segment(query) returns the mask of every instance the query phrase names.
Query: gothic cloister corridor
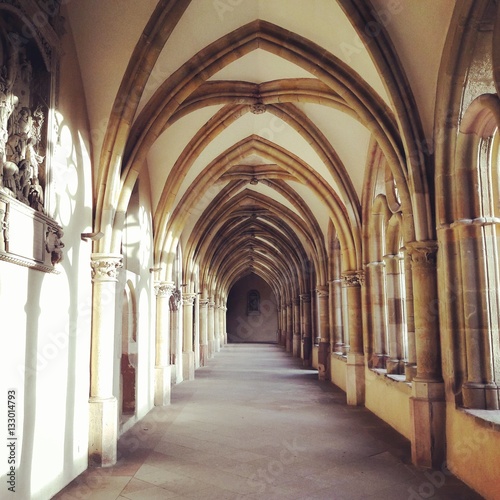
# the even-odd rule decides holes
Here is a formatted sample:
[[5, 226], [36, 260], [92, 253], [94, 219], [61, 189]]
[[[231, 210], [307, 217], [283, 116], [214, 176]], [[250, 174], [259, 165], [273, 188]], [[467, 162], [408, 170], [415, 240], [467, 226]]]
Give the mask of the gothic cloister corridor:
[[89, 469], [53, 498], [57, 500], [110, 500], [119, 499], [140, 500], [183, 499], [218, 500], [229, 499], [345, 500], [364, 499], [392, 500], [425, 498], [457, 500], [473, 500], [482, 498], [446, 471], [421, 471], [411, 465], [409, 442], [363, 407], [347, 406], [344, 393], [331, 384], [319, 381], [315, 371], [302, 368], [298, 360], [286, 355], [279, 346], [270, 344], [239, 344], [227, 346], [206, 366], [198, 370], [196, 380], [175, 386], [170, 407], [157, 407], [120, 438], [118, 463], [110, 468]]

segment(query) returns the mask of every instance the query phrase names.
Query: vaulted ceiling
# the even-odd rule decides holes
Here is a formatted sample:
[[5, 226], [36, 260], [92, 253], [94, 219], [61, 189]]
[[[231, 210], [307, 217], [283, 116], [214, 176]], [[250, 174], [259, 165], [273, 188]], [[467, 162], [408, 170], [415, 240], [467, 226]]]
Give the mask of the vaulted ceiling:
[[330, 233], [339, 237], [345, 270], [359, 268], [363, 193], [376, 144], [391, 163], [400, 163], [400, 177], [392, 171], [397, 184], [417, 185], [401, 159], [408, 155], [407, 136], [413, 134], [419, 142], [431, 140], [439, 60], [454, 4], [448, 0], [391, 1], [303, 0], [270, 0], [114, 1], [88, 0], [84, 2], [68, 2], [67, 9], [82, 74], [91, 130], [97, 197], [106, 198], [99, 190], [110, 178], [106, 171], [115, 155], [120, 163], [121, 184], [112, 198], [126, 207], [126, 188], [140, 173], [149, 172], [154, 220], [156, 260], [160, 262], [180, 240], [186, 263], [197, 262], [203, 271], [216, 269], [225, 287], [252, 271], [263, 277], [276, 289], [297, 279], [306, 261], [313, 261], [319, 282], [326, 284], [326, 256]]

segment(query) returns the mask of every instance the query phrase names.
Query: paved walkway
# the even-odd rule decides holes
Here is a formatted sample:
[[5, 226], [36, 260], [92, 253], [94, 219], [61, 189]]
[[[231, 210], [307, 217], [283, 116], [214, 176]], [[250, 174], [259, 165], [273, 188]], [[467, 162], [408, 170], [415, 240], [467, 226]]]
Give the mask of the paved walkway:
[[298, 361], [285, 354], [280, 347], [273, 345], [228, 345], [204, 368], [197, 370], [195, 381], [183, 383], [173, 389], [172, 406], [165, 408], [156, 408], [120, 439], [118, 465], [108, 469], [89, 469], [54, 498], [61, 500], [83, 499], [87, 500], [224, 499], [287, 499], [291, 500], [324, 499], [418, 500], [422, 498], [464, 500], [481, 499], [453, 476], [439, 471], [422, 472], [410, 465], [409, 442], [364, 408], [346, 406], [344, 393], [329, 383], [317, 381], [317, 372], [302, 369]]

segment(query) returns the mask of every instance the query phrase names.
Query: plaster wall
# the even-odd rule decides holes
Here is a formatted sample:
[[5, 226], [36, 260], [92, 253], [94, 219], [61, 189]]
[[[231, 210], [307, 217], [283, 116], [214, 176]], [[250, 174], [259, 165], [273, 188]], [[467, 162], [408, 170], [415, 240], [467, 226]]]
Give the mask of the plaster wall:
[[411, 429], [410, 408], [409, 399], [411, 395], [411, 387], [404, 382], [397, 382], [383, 375], [370, 370], [366, 369], [365, 374], [366, 379], [365, 406], [368, 409], [390, 425], [409, 440], [411, 433]]
[[[63, 37], [58, 100], [58, 107], [55, 113], [59, 128], [59, 137], [55, 138], [51, 172], [52, 183], [46, 193], [48, 212], [63, 228], [64, 258], [56, 267], [59, 274], [50, 274], [0, 261], [0, 313], [4, 346], [0, 355], [1, 377], [1, 395], [5, 398], [8, 390], [16, 390], [16, 484], [14, 498], [48, 499], [88, 467], [88, 418], [91, 302], [92, 297], [90, 263], [92, 243], [81, 239], [81, 233], [92, 231], [92, 186], [88, 124], [79, 71], [70, 31]], [[0, 479], [4, 489], [6, 484], [7, 462], [2, 459], [0, 467]], [[7, 429], [6, 415], [3, 411], [0, 417], [1, 429]]]
[[343, 359], [339, 359], [336, 354], [331, 356], [330, 371], [330, 378], [333, 384], [337, 386], [345, 392], [347, 391], [346, 376], [346, 361]]
[[477, 413], [489, 418], [489, 421], [476, 417], [461, 410], [456, 409], [454, 403], [447, 403], [447, 461], [446, 466], [457, 476], [487, 499], [496, 499], [500, 490], [500, 477], [498, 473], [498, 451], [500, 447], [499, 417], [498, 412], [485, 410], [481, 411], [476, 410]]
[[[278, 319], [276, 299], [269, 285], [261, 278], [255, 274], [251, 274], [238, 281], [232, 288], [229, 294], [227, 304], [227, 330], [229, 343], [260, 342], [277, 342]], [[247, 299], [248, 293], [252, 290], [257, 290], [260, 295], [260, 314], [256, 315], [248, 315], [247, 304]]]

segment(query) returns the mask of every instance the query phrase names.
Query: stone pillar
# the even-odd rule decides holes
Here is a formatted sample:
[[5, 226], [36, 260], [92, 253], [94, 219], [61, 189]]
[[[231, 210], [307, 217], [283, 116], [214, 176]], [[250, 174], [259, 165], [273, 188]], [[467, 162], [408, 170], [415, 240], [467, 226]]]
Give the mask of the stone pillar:
[[330, 295], [331, 311], [330, 316], [332, 317], [333, 335], [331, 338], [332, 344], [332, 352], [346, 354], [346, 344], [344, 338], [344, 331], [342, 317], [342, 287], [343, 279], [335, 279], [329, 282], [330, 288]]
[[416, 375], [417, 367], [415, 332], [414, 310], [413, 295], [413, 284], [412, 275], [411, 258], [405, 247], [404, 256], [405, 278], [406, 318], [407, 338], [408, 342], [407, 353], [407, 360], [405, 368], [406, 381], [411, 382]]
[[193, 339], [194, 361], [194, 366], [195, 370], [200, 367], [200, 322], [199, 313], [200, 309], [199, 302], [199, 295], [195, 294], [194, 304], [193, 333]]
[[183, 359], [183, 376], [184, 380], [193, 380], [194, 378], [195, 365], [194, 361], [193, 340], [193, 309], [195, 298], [195, 293], [184, 293], [182, 297], [183, 299], [183, 351], [182, 355]]
[[445, 402], [444, 385], [441, 374], [441, 363], [439, 329], [437, 277], [436, 261], [437, 245], [436, 241], [421, 241], [408, 244], [407, 249], [411, 257], [414, 299], [415, 329], [417, 364], [417, 372], [412, 384], [412, 396], [410, 400], [410, 409], [412, 426], [411, 433], [412, 460], [415, 465], [429, 468], [441, 466], [445, 458], [446, 429], [445, 424]]
[[209, 299], [199, 299], [200, 312], [199, 316], [200, 320], [200, 366], [205, 366], [207, 361], [209, 357], [208, 340], [208, 309]]
[[287, 332], [287, 307], [286, 305], [283, 301], [281, 304], [281, 322], [282, 326], [281, 345], [286, 348], [286, 341], [288, 333]]
[[277, 308], [277, 320], [278, 326], [277, 337], [277, 341], [280, 346], [282, 342], [282, 340], [281, 342], [282, 336], [282, 324], [281, 311], [281, 307], [280, 303], [278, 303]]
[[214, 357], [215, 351], [215, 316], [214, 312], [215, 308], [215, 303], [209, 300], [208, 305], [208, 326], [207, 330], [208, 336], [208, 356], [210, 359]]
[[316, 291], [317, 297], [317, 319], [319, 343], [318, 358], [318, 376], [319, 380], [326, 380], [329, 372], [330, 354], [329, 318], [328, 300], [329, 296], [328, 291], [328, 287], [322, 285], [317, 287]]
[[286, 322], [287, 326], [286, 345], [286, 352], [292, 352], [293, 340], [293, 303], [289, 302], [286, 307]]
[[91, 255], [92, 280], [93, 288], [92, 313], [90, 388], [89, 411], [89, 464], [95, 466], [110, 466], [115, 464], [117, 459], [118, 415], [118, 408], [117, 399], [113, 394], [115, 338], [115, 306], [118, 271], [122, 266], [122, 255], [95, 253]]
[[364, 283], [364, 274], [361, 270], [343, 274], [347, 295], [349, 341], [350, 347], [347, 356], [346, 376], [347, 396], [347, 403], [350, 405], [363, 405], [365, 398], [365, 372], [363, 346], [363, 336], [361, 288], [361, 283]]
[[220, 303], [217, 299], [214, 309], [214, 326], [215, 346], [215, 350], [216, 352], [220, 352], [221, 346], [221, 342], [220, 319]]
[[165, 406], [170, 404], [171, 400], [171, 384], [170, 345], [171, 341], [170, 336], [170, 298], [175, 290], [175, 286], [173, 282], [160, 281], [155, 284], [156, 300], [156, 345], [155, 368], [155, 385], [154, 402], [155, 406]]
[[386, 361], [387, 374], [403, 374], [405, 362], [405, 348], [404, 341], [406, 340], [405, 329], [403, 322], [403, 300], [401, 286], [401, 264], [402, 256], [399, 254], [389, 254], [384, 256], [386, 275], [387, 307], [387, 325], [389, 346], [388, 353], [388, 357]]
[[296, 297], [293, 301], [293, 338], [292, 353], [293, 357], [300, 357], [301, 343], [301, 336], [300, 313], [300, 298]]
[[305, 293], [300, 295], [302, 314], [302, 342], [303, 364], [306, 367], [310, 367], [312, 363], [312, 343], [311, 320], [311, 298], [309, 293]]
[[223, 309], [223, 323], [224, 341], [224, 345], [227, 345], [228, 343], [227, 321], [227, 313], [228, 309], [229, 308], [225, 307]]
[[368, 263], [365, 267], [370, 288], [370, 323], [372, 330], [370, 337], [372, 341], [370, 347], [372, 352], [369, 352], [370, 364], [370, 368], [385, 368], [387, 356], [387, 317], [385, 304], [386, 288], [384, 274], [385, 263], [382, 261], [376, 261]]
[[174, 353], [175, 383], [178, 384], [183, 381], [183, 361], [182, 357], [183, 341], [183, 326], [181, 310], [182, 300], [182, 295], [179, 289], [176, 289], [170, 299], [170, 309], [171, 313], [170, 317], [171, 321], [171, 352]]

